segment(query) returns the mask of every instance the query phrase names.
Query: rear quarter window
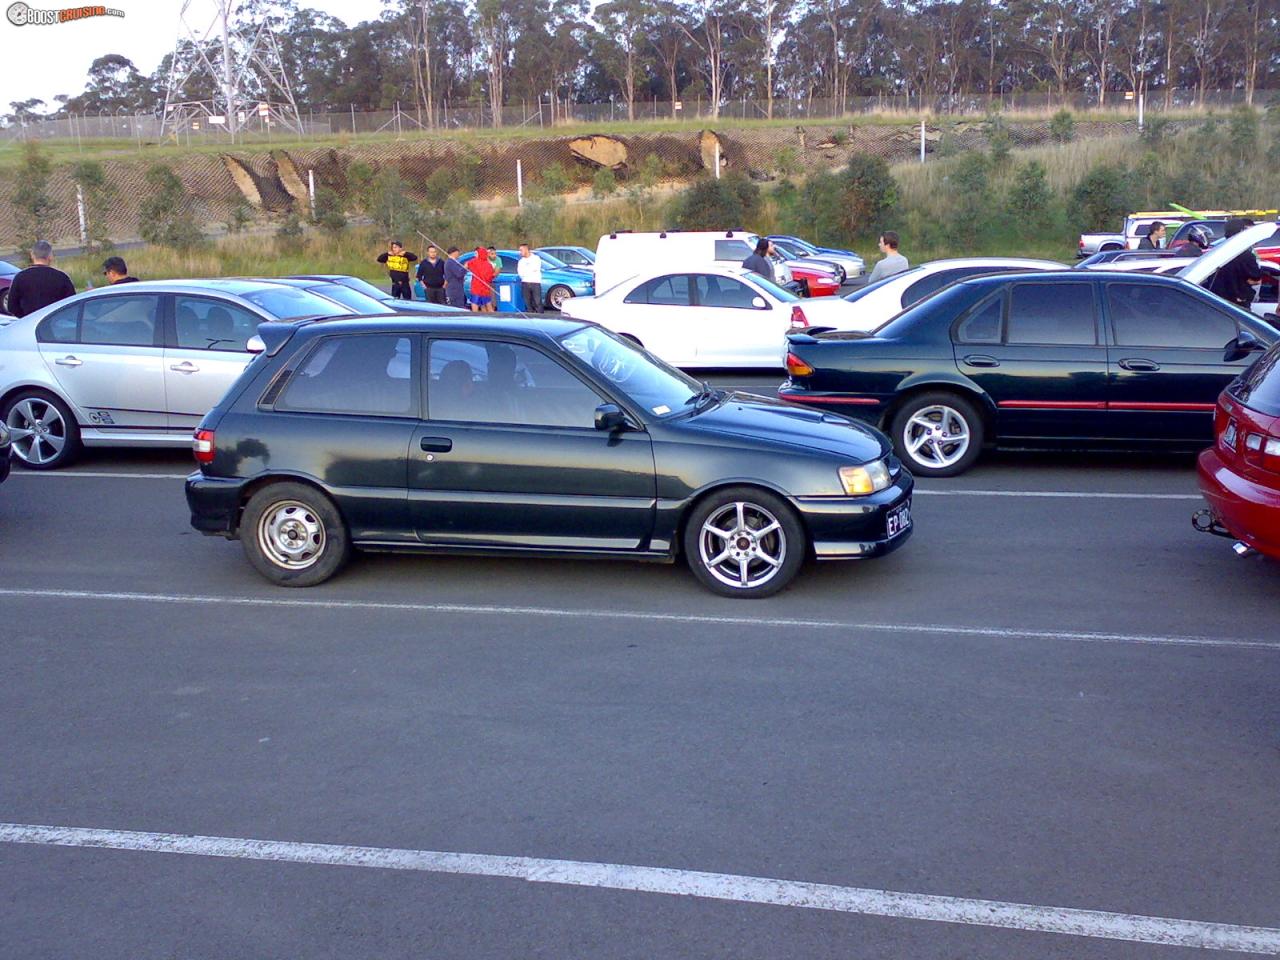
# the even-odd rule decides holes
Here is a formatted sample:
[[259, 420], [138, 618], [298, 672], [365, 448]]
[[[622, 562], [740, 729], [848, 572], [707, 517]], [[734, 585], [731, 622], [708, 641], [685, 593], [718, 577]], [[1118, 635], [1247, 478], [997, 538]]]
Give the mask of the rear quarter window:
[[1230, 388], [1231, 395], [1251, 409], [1268, 416], [1280, 416], [1280, 345], [1276, 345], [1257, 359]]

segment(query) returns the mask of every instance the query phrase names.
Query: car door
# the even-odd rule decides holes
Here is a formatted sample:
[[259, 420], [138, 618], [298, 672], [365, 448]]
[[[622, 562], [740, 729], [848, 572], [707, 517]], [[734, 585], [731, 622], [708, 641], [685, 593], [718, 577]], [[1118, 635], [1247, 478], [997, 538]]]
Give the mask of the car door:
[[696, 307], [696, 366], [703, 368], [726, 367], [778, 367], [790, 315], [773, 304], [757, 290], [736, 278], [713, 274], [694, 274], [693, 279], [693, 294]]
[[650, 279], [638, 285], [623, 297], [623, 306], [609, 322], [611, 328], [637, 338], [647, 350], [664, 360], [680, 367], [695, 363], [698, 332], [698, 311], [693, 307], [691, 275], [685, 274], [671, 274]]
[[129, 294], [113, 293], [85, 298], [47, 317], [36, 331], [40, 353], [67, 397], [82, 411], [93, 427], [141, 432], [165, 430], [168, 425], [163, 368], [162, 326], [160, 321], [161, 295], [149, 293]]
[[215, 406], [252, 358], [247, 351], [247, 341], [256, 334], [258, 325], [268, 319], [228, 299], [183, 294], [166, 297], [170, 302], [164, 353], [164, 374], [170, 425], [176, 429], [194, 429], [205, 414]]
[[419, 425], [409, 449], [409, 508], [420, 540], [429, 544], [596, 550], [638, 549], [647, 542], [653, 527], [656, 490], [652, 445], [646, 431], [605, 432], [594, 429], [594, 410], [606, 399], [580, 376], [546, 352], [528, 345], [496, 339], [440, 339], [427, 343], [426, 419]]
[[1238, 326], [1230, 311], [1188, 285], [1113, 282], [1105, 284], [1105, 298], [1111, 336], [1109, 410], [1117, 438], [1211, 442], [1213, 413], [1219, 392], [1255, 358], [1253, 354], [1232, 363], [1223, 362], [1224, 346], [1238, 335]]
[[1051, 439], [1094, 438], [1105, 436], [1107, 388], [1107, 349], [1099, 338], [1094, 282], [1014, 282], [976, 306], [958, 321], [952, 332], [958, 370], [981, 387], [996, 405], [997, 435], [1003, 439]]

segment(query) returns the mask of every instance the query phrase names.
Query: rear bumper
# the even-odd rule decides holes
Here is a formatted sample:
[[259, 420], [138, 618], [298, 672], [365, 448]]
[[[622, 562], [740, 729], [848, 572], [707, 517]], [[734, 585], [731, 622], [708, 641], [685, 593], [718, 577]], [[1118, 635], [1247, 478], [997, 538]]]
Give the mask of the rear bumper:
[[1240, 475], [1222, 460], [1216, 448], [1211, 447], [1201, 452], [1197, 463], [1199, 486], [1214, 518], [1236, 538], [1261, 553], [1280, 560], [1280, 489], [1265, 486]]
[[191, 516], [191, 524], [194, 529], [207, 535], [232, 538], [236, 535], [245, 480], [209, 477], [198, 471], [186, 477], [185, 492]]
[[861, 559], [881, 556], [896, 550], [908, 540], [914, 530], [914, 522], [892, 537], [888, 532], [889, 515], [905, 506], [909, 512], [914, 480], [904, 469], [894, 484], [879, 493], [863, 497], [797, 497], [795, 502], [810, 532], [816, 557], [820, 560]]

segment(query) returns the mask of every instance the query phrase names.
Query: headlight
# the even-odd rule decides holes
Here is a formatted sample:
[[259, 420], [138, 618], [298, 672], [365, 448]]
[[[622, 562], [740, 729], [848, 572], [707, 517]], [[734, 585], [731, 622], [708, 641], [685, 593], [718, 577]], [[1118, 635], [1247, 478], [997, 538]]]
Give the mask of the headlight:
[[839, 475], [846, 494], [853, 495], [867, 495], [884, 489], [890, 485], [891, 479], [887, 464], [881, 460], [861, 466], [847, 466], [839, 468]]

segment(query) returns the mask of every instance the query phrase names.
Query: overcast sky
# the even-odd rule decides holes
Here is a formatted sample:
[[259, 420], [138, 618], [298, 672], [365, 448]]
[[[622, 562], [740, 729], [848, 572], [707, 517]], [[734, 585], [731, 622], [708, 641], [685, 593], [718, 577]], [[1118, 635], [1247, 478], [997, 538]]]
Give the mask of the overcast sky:
[[[91, 0], [96, 4], [124, 11], [125, 17], [96, 17], [61, 24], [14, 26], [6, 16], [0, 15], [0, 112], [9, 113], [9, 102], [37, 97], [52, 105], [57, 94], [75, 95], [83, 91], [89, 66], [98, 56], [117, 52], [131, 59], [142, 73], [151, 74], [165, 54], [172, 51], [179, 28], [178, 15], [183, 0]], [[299, 5], [321, 10], [338, 17], [349, 25], [378, 17], [382, 7], [380, 0], [305, 0]], [[189, 20], [202, 28], [213, 20], [214, 4], [209, 0], [191, 0]], [[88, 0], [23, 0], [32, 10], [50, 10], [83, 5]], [[0, 10], [7, 11], [14, 0], [0, 0]]]

